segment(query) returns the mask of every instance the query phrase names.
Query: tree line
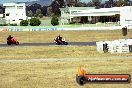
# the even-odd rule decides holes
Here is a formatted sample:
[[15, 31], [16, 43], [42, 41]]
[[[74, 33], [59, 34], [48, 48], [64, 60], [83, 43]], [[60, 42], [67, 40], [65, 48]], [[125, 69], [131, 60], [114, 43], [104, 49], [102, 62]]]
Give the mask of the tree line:
[[[47, 6], [41, 6], [41, 5], [36, 3], [31, 5], [27, 5], [26, 8], [26, 10], [27, 16], [32, 17], [32, 16], [35, 17], [51, 16], [55, 15], [60, 16], [60, 9], [58, 8], [63, 8], [67, 6], [69, 7], [73, 6], [74, 7], [94, 7], [98, 9], [99, 8], [108, 8], [115, 7], [128, 6], [132, 5], [132, 1], [128, 0], [110, 0], [103, 2], [101, 1], [103, 0], [93, 0], [87, 3], [85, 2], [81, 2], [78, 0], [55, 0], [53, 1], [52, 1], [51, 5]], [[5, 8], [2, 6], [0, 6], [0, 13], [4, 13], [5, 12]]]
[[[128, 0], [110, 0], [103, 2], [101, 1], [103, 0], [93, 0], [87, 3], [85, 2], [80, 2], [80, 0], [55, 0], [48, 6], [41, 6], [41, 5], [36, 3], [31, 5], [26, 5], [26, 15], [29, 17], [38, 18], [42, 18], [44, 16], [52, 17], [53, 21], [51, 23], [53, 24], [51, 25], [58, 24], [58, 19], [56, 19], [60, 16], [60, 12], [61, 13], [59, 8], [65, 8], [66, 6], [70, 7], [74, 6], [72, 7], [95, 7], [96, 9], [103, 8], [119, 7], [124, 6], [130, 6], [132, 5], [132, 1]], [[94, 17], [92, 18], [92, 22], [90, 23], [95, 23], [99, 21], [102, 22], [107, 22], [111, 21], [114, 22], [118, 22], [119, 20], [119, 15], [115, 15], [117, 16], [107, 17]], [[87, 18], [88, 17], [81, 17], [80, 22], [81, 23], [87, 23], [89, 22]], [[4, 13], [5, 12], [5, 8], [2, 6], [0, 6], [0, 13]], [[41, 24], [38, 21], [39, 25]], [[21, 24], [24, 25], [23, 22]], [[24, 22], [24, 23], [28, 23], [26, 22]], [[54, 20], [55, 18], [55, 22]]]

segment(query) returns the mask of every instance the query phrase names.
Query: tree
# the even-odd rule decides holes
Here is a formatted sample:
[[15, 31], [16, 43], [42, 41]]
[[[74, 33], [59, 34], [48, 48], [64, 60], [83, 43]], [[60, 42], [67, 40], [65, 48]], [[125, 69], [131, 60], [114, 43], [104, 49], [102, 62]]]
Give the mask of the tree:
[[37, 9], [35, 15], [33, 16], [42, 18], [43, 16], [42, 11], [41, 13], [41, 9]]
[[43, 14], [39, 14], [38, 17], [42, 18], [43, 16]]
[[76, 3], [75, 7], [87, 7], [87, 4], [84, 2], [80, 2]]
[[113, 5], [114, 1], [113, 0], [109, 0], [110, 7], [113, 7], [114, 3]]
[[58, 2], [56, 3], [58, 3], [60, 8], [65, 7], [65, 1], [63, 0], [54, 0]]
[[41, 22], [38, 18], [31, 18], [30, 21], [30, 25], [33, 26], [38, 26], [42, 23]]
[[55, 15], [59, 16], [60, 14], [61, 13], [59, 7], [60, 9], [60, 6], [58, 2], [59, 1], [53, 1], [51, 5], [52, 9], [52, 11], [54, 14]]
[[52, 11], [52, 7], [49, 6], [47, 9], [47, 14], [48, 16], [52, 16], [53, 15]]
[[1, 14], [5, 13], [5, 8], [2, 6], [0, 6], [0, 12]]
[[93, 3], [91, 1], [87, 3], [87, 7], [93, 7]]
[[48, 7], [47, 6], [43, 6], [41, 11], [42, 11], [43, 16], [46, 16], [47, 14], [47, 9]]
[[53, 16], [51, 20], [51, 24], [54, 26], [58, 25], [59, 24], [58, 19], [58, 17], [57, 16]]
[[118, 7], [125, 6], [127, 6], [131, 4], [132, 3], [128, 0], [120, 0], [116, 2]]
[[79, 1], [80, 0], [66, 0], [67, 4], [67, 5], [71, 7], [72, 6], [76, 6]]
[[23, 20], [20, 22], [20, 26], [28, 26], [28, 21], [27, 20]]
[[28, 11], [28, 17], [32, 17], [33, 16], [33, 12], [31, 11], [32, 10]]
[[92, 0], [93, 4], [96, 8], [97, 9], [99, 9], [101, 4], [101, 0]]
[[36, 15], [36, 10], [39, 9], [41, 9], [41, 5], [36, 3], [29, 6], [26, 6], [26, 11], [30, 11], [31, 10], [34, 16], [35, 13]]

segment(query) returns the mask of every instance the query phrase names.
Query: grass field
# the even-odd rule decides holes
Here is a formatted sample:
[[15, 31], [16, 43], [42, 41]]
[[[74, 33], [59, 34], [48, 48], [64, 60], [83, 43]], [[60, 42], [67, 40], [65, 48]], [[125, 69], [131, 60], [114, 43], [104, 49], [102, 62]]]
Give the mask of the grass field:
[[[119, 74], [119, 73], [132, 75], [132, 53], [122, 54], [98, 53], [95, 46], [20, 46], [11, 46], [9, 47], [0, 47], [0, 88], [80, 88], [80, 87], [76, 82], [75, 78], [77, 73], [78, 68], [80, 65], [84, 66], [89, 74], [111, 74]], [[34, 43], [45, 42], [53, 42], [53, 39], [59, 34], [65, 37], [68, 42], [87, 42], [105, 40], [113, 40], [122, 38], [126, 38], [128, 37], [123, 37], [120, 30], [115, 30], [117, 31], [55, 31], [33, 32], [0, 32], [0, 42], [2, 43], [6, 43], [5, 38], [10, 34], [16, 37], [20, 42], [21, 43], [31, 43], [36, 42]], [[130, 88], [132, 87], [132, 83], [128, 84], [87, 84], [81, 87], [84, 88]], [[129, 30], [129, 37], [132, 37], [132, 34], [131, 36], [132, 31]]]
[[[53, 42], [54, 38], [59, 35], [63, 36], [68, 42], [86, 42], [91, 41], [89, 42], [93, 41], [108, 40], [112, 40], [124, 38], [128, 38], [127, 37], [123, 37], [122, 35], [122, 31], [120, 30], [111, 30], [107, 31], [106, 30], [102, 31], [51, 31], [35, 32], [0, 32], [0, 43], [6, 43], [6, 39], [8, 35], [11, 35], [17, 38], [20, 42], [21, 43], [26, 43], [24, 42], [28, 43], [35, 42], [35, 43], [39, 42], [37, 43], [42, 42]], [[131, 34], [132, 32], [130, 29], [129, 32], [129, 38], [131, 38], [132, 36]]]

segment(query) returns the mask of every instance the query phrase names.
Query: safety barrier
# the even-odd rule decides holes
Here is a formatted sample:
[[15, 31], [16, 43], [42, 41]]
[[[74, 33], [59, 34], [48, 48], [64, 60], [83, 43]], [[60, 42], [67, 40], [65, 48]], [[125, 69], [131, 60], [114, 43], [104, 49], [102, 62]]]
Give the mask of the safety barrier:
[[[48, 31], [63, 30], [120, 30], [123, 28], [121, 26], [117, 26], [105, 27], [87, 27], [81, 26], [83, 27], [77, 27], [71, 28], [67, 27], [55, 26], [47, 26], [49, 27], [39, 26], [36, 27], [32, 26], [34, 27], [29, 26], [25, 27], [21, 26], [4, 26], [2, 27], [1, 25], [0, 30], [1, 31]], [[128, 27], [128, 29], [132, 29], [132, 25], [131, 27]]]
[[54, 27], [44, 28], [43, 27], [41, 28], [42, 27], [38, 28], [31, 27], [33, 28], [29, 27], [31, 28], [25, 27], [19, 27], [21, 28], [17, 27], [10, 27], [6, 26], [8, 27], [4, 26], [6, 27], [2, 27], [1, 26], [0, 31], [48, 31], [61, 30], [65, 30], [62, 28]]
[[104, 41], [96, 42], [97, 47], [97, 51], [101, 53], [109, 52], [112, 53], [125, 53], [132, 52], [132, 39], [118, 39], [120, 40], [110, 41]]

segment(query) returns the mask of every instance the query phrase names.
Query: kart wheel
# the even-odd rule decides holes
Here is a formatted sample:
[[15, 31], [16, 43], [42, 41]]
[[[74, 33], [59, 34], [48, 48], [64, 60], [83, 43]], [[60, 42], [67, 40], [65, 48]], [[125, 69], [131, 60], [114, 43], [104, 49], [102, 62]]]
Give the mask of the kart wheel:
[[7, 45], [11, 45], [12, 44], [8, 41], [7, 40]]
[[76, 80], [79, 85], [84, 85], [86, 82], [86, 78], [83, 76], [77, 76]]

